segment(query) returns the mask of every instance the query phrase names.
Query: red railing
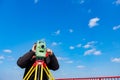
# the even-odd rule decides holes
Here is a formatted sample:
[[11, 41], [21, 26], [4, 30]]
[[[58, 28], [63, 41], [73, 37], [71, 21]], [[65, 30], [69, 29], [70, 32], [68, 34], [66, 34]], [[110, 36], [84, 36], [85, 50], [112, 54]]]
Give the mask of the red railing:
[[58, 80], [120, 80], [120, 76], [110, 76], [106, 77], [94, 77], [82, 78], [67, 78], [55, 79]]

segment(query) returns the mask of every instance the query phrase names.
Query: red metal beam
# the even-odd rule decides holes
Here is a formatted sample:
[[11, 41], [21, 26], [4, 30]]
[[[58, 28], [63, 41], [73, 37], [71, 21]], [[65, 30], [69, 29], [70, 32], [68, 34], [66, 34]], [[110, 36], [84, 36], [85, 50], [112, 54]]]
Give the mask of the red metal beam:
[[82, 78], [65, 78], [55, 79], [58, 80], [100, 80], [105, 79], [103, 80], [108, 79], [106, 80], [111, 79], [120, 79], [120, 76], [105, 76], [101, 77], [94, 77]]

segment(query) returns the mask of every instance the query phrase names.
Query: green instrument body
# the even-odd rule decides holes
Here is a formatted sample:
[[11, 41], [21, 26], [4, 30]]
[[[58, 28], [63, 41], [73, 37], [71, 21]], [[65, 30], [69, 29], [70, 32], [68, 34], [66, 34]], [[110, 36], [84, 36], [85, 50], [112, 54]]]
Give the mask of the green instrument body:
[[46, 56], [46, 51], [47, 47], [46, 49], [46, 43], [43, 41], [39, 41], [41, 40], [37, 41], [36, 47], [36, 51], [35, 55], [36, 53], [36, 58], [45, 58]]

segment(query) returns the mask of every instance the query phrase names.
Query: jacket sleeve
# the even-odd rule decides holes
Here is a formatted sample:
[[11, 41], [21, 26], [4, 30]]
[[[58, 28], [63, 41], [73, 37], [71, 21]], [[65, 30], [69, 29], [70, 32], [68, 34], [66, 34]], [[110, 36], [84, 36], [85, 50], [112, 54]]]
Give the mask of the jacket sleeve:
[[36, 52], [34, 52], [31, 50], [18, 59], [17, 64], [19, 67], [24, 68], [25, 68], [30, 61], [31, 61], [32, 57], [35, 53]]
[[49, 69], [54, 70], [60, 69], [59, 68], [59, 64], [57, 59], [55, 55], [54, 56], [54, 52], [50, 57], [50, 61], [47, 65]]

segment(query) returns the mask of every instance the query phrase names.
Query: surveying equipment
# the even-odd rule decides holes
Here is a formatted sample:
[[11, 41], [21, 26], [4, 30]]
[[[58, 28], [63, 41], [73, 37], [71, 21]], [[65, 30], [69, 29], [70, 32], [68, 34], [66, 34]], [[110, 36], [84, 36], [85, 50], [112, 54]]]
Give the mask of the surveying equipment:
[[40, 58], [44, 58], [48, 56], [46, 52], [46, 46], [45, 42], [41, 41], [38, 41], [36, 47], [36, 51], [35, 55], [36, 53], [36, 58], [39, 59]]
[[29, 80], [29, 79], [34, 72], [35, 72], [34, 80], [44, 80], [43, 75], [43, 70], [44, 70], [46, 74], [49, 79], [47, 80], [55, 80], [50, 72], [50, 71], [47, 66], [45, 62], [44, 61], [44, 57], [45, 59], [48, 55], [49, 54], [45, 51], [47, 50], [46, 45], [44, 41], [37, 41], [36, 48], [36, 54], [35, 52], [36, 57], [36, 61], [35, 62], [30, 69], [23, 79], [24, 80]]

